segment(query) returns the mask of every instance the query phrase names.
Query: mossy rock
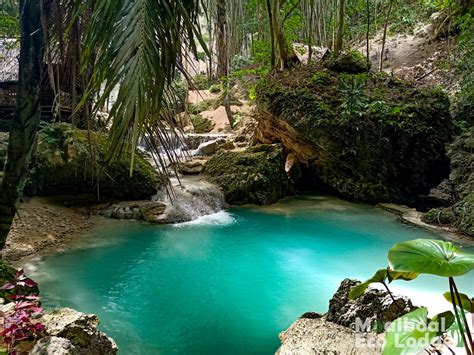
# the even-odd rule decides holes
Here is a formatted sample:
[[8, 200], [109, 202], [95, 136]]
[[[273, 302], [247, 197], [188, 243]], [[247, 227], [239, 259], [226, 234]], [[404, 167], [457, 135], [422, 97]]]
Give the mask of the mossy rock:
[[213, 121], [199, 114], [192, 114], [190, 115], [194, 130], [195, 133], [208, 133], [214, 128], [215, 124]]
[[420, 89], [383, 73], [370, 73], [353, 74], [336, 72], [321, 65], [310, 65], [284, 72], [272, 74], [261, 80], [256, 87], [258, 132], [265, 142], [283, 142], [287, 151], [293, 154], [315, 174], [314, 184], [322, 182], [344, 197], [370, 203], [391, 202], [413, 206], [417, 195], [429, 194], [429, 190], [449, 175], [449, 163], [445, 147], [454, 137], [456, 129], [449, 111], [449, 99], [440, 89]]
[[337, 72], [351, 73], [353, 74], [360, 73], [364, 73], [369, 71], [371, 67], [371, 62], [364, 56], [360, 52], [353, 50], [350, 50], [339, 53], [333, 53], [326, 59], [324, 63], [327, 68]]
[[287, 176], [284, 169], [285, 161], [285, 155], [283, 147], [277, 144], [272, 145], [261, 145], [249, 148], [243, 152], [227, 151], [219, 153], [211, 158], [205, 166], [203, 173], [209, 181], [217, 185], [223, 190], [225, 197], [227, 203], [236, 205], [247, 204], [253, 204], [264, 205], [277, 202], [282, 197], [286, 196], [289, 191], [289, 185]]
[[453, 211], [449, 209], [433, 208], [422, 216], [422, 220], [428, 223], [434, 224], [447, 225], [452, 224], [456, 219], [456, 217]]
[[[132, 176], [130, 176], [130, 155], [128, 147], [124, 146], [124, 153], [121, 158], [110, 164], [106, 163], [108, 140], [107, 135], [92, 132], [89, 140], [87, 131], [75, 129], [70, 124], [60, 123], [48, 125], [38, 133], [38, 141], [36, 149], [32, 157], [29, 174], [25, 188], [25, 195], [50, 195], [63, 194], [98, 193], [102, 196], [129, 200], [147, 198], [156, 193], [158, 188], [165, 183], [165, 178], [158, 174], [140, 151], [136, 151]], [[93, 154], [91, 159], [91, 147]]]

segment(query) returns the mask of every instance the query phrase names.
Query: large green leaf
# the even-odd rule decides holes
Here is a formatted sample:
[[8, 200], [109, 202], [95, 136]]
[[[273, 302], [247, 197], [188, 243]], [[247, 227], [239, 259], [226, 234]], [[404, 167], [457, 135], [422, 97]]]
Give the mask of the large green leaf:
[[358, 298], [363, 294], [370, 284], [375, 283], [384, 283], [387, 279], [389, 283], [395, 280], [402, 280], [409, 281], [415, 279], [419, 275], [418, 273], [398, 271], [391, 270], [390, 267], [386, 269], [380, 269], [370, 278], [363, 283], [359, 284], [352, 288], [349, 294], [349, 299], [354, 299]]
[[448, 277], [464, 275], [474, 268], [474, 254], [464, 253], [449, 242], [438, 240], [420, 239], [410, 241], [396, 244], [388, 251], [388, 258], [393, 269], [397, 270], [422, 273], [431, 274]]
[[412, 354], [416, 354], [431, 344], [438, 337], [436, 329], [431, 330], [429, 323], [427, 308], [421, 307], [395, 320], [387, 329], [383, 351], [383, 355]]
[[[461, 293], [460, 292], [459, 297], [461, 301], [461, 308], [468, 312], [473, 313], [474, 313], [474, 298], [470, 298], [465, 294]], [[446, 300], [452, 303], [452, 299], [451, 294], [450, 292], [447, 292], [443, 294]], [[456, 298], [456, 303], [457, 305], [458, 301]]]

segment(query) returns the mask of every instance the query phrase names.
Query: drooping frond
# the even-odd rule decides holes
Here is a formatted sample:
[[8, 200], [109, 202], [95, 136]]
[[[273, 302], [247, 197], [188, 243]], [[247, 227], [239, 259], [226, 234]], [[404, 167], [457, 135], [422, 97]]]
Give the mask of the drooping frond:
[[117, 98], [110, 111], [110, 159], [116, 158], [128, 143], [131, 150], [133, 163], [133, 154], [141, 136], [148, 132], [152, 134], [165, 151], [169, 152], [169, 136], [167, 132], [172, 125], [171, 115], [166, 115], [167, 107], [173, 106], [168, 102], [172, 96], [169, 89], [173, 80], [176, 76], [176, 70], [182, 70], [182, 47], [192, 52], [196, 51], [195, 38], [200, 39], [198, 25], [198, 1], [148, 0], [106, 0], [95, 3], [84, 44], [83, 63], [94, 63], [91, 80], [84, 100], [95, 98], [95, 111], [103, 107], [113, 90], [118, 88]]

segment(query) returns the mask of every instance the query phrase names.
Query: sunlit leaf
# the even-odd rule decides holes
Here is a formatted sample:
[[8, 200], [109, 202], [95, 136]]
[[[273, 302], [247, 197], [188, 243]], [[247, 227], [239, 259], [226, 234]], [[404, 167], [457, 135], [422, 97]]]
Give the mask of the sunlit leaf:
[[[461, 301], [461, 308], [468, 312], [473, 313], [474, 313], [474, 298], [468, 298], [470, 297], [465, 294], [461, 293], [460, 292], [459, 297]], [[447, 292], [443, 294], [446, 300], [450, 302], [450, 303], [454, 303], [452, 301], [451, 292]], [[456, 303], [457, 305], [458, 301], [456, 297], [455, 298]]]
[[396, 244], [388, 251], [388, 258], [393, 269], [397, 270], [438, 275], [447, 277], [463, 275], [470, 271], [474, 268], [474, 254], [464, 253], [449, 242], [438, 240], [420, 239], [410, 241]]

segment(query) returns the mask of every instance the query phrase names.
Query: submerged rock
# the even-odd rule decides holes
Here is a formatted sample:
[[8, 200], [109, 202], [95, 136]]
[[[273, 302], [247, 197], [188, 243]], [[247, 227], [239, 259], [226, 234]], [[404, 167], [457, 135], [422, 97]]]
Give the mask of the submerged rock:
[[[30, 170], [25, 188], [25, 195], [44, 195], [94, 193], [98, 192], [101, 196], [119, 198], [129, 200], [146, 198], [155, 194], [160, 186], [164, 185], [166, 179], [157, 173], [153, 167], [145, 158], [142, 153], [137, 150], [134, 160], [133, 176], [130, 176], [130, 152], [124, 152], [124, 157], [108, 165], [105, 163], [107, 154], [107, 135], [91, 132], [90, 140], [86, 131], [75, 129], [69, 124], [61, 123], [48, 125], [38, 133], [38, 143], [30, 165]], [[92, 159], [90, 155], [91, 147], [93, 152]]]
[[257, 137], [264, 143], [282, 143], [289, 154], [293, 154], [299, 164], [294, 164], [297, 174], [296, 186], [301, 189], [312, 190], [327, 188], [344, 197], [367, 202], [392, 202], [414, 205], [416, 195], [425, 194], [449, 174], [449, 162], [445, 150], [445, 144], [450, 142], [455, 132], [455, 127], [449, 112], [449, 100], [441, 90], [418, 89], [407, 83], [381, 73], [339, 73], [317, 65], [294, 69], [289, 72], [271, 74], [257, 85]]
[[262, 145], [249, 148], [242, 152], [230, 151], [221, 152], [212, 157], [206, 165], [203, 173], [209, 181], [221, 188], [224, 193], [226, 202], [237, 205], [246, 204], [257, 204], [261, 205], [270, 204], [287, 195], [289, 191], [289, 184], [287, 176], [285, 172], [285, 156], [283, 146], [278, 144], [271, 145]]

